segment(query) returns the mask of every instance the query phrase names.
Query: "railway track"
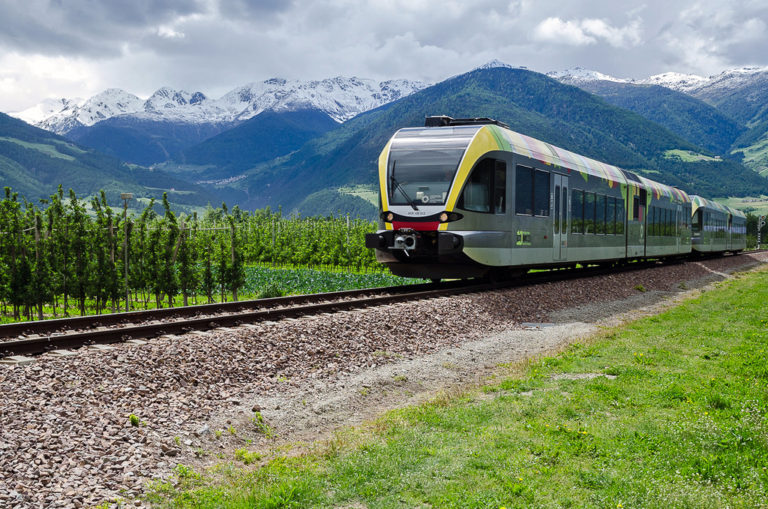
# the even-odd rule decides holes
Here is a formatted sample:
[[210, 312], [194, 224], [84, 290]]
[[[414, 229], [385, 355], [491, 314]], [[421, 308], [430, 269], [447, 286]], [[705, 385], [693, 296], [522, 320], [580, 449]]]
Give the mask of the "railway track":
[[649, 268], [661, 262], [648, 261], [628, 264], [620, 268], [600, 266], [577, 269], [555, 270], [528, 273], [519, 278], [501, 282], [489, 282], [475, 280], [401, 286], [274, 298], [132, 312], [8, 324], [0, 325], [0, 358], [13, 356], [34, 355], [53, 350], [73, 349], [85, 346], [111, 343], [205, 330], [337, 312], [409, 301], [427, 299], [570, 279], [593, 277], [622, 270], [640, 270]]

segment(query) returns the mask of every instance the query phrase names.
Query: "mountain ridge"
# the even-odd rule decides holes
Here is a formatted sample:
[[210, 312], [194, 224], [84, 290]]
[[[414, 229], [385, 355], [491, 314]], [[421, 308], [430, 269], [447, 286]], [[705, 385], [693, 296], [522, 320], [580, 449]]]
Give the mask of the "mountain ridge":
[[63, 135], [78, 127], [90, 127], [108, 119], [127, 116], [142, 120], [188, 123], [238, 123], [249, 119], [266, 110], [283, 111], [314, 109], [322, 111], [338, 122], [342, 122], [363, 112], [377, 107], [424, 88], [426, 84], [416, 80], [396, 79], [377, 82], [371, 79], [337, 77], [321, 80], [302, 81], [273, 78], [236, 87], [217, 99], [211, 99], [201, 92], [189, 92], [161, 86], [146, 101], [124, 90], [115, 88], [107, 89], [85, 100], [60, 99], [47, 101], [22, 111], [9, 114], [36, 126]]

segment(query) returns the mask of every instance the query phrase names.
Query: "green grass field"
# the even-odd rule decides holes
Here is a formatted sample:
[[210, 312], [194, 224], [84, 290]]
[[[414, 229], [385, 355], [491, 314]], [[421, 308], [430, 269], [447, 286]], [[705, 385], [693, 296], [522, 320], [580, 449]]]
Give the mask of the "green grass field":
[[719, 198], [714, 200], [724, 205], [744, 211], [750, 212], [757, 215], [763, 215], [768, 214], [768, 196], [763, 195], [759, 197], [733, 197], [725, 199]]
[[273, 451], [256, 467], [234, 457], [202, 475], [180, 465], [172, 482], [156, 485], [148, 500], [162, 507], [505, 507], [765, 507], [768, 499], [768, 315], [763, 308], [768, 297], [768, 270], [739, 276], [674, 309], [586, 340], [561, 354], [508, 368], [508, 373], [491, 385], [438, 399], [428, 404], [392, 411], [363, 428], [339, 433], [334, 441], [317, 445], [312, 453], [299, 456]]
[[718, 157], [712, 157], [697, 153], [692, 151], [679, 149], [675, 149], [673, 150], [668, 150], [664, 152], [664, 157], [668, 159], [678, 159], [684, 162], [713, 161], [718, 161], [721, 159]]

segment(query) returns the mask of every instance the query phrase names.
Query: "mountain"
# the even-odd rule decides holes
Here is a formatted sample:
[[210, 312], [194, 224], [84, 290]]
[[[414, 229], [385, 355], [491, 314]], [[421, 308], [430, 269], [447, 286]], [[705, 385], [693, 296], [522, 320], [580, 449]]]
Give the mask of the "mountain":
[[647, 173], [653, 178], [706, 196], [757, 194], [768, 191], [767, 182], [734, 161], [710, 160], [688, 162], [667, 156], [672, 149], [700, 153], [703, 149], [637, 114], [611, 105], [598, 97], [573, 86], [566, 85], [544, 75], [523, 69], [494, 67], [475, 71], [455, 77], [345, 122], [340, 128], [313, 139], [293, 154], [255, 166], [233, 185], [237, 190], [247, 195], [246, 208], [255, 208], [280, 204], [287, 209], [299, 206], [305, 197], [319, 190], [353, 184], [376, 185], [376, 157], [397, 128], [422, 125], [425, 115], [445, 114], [457, 117], [491, 117], [507, 122], [513, 129], [573, 151], [632, 170]]
[[62, 99], [53, 101], [49, 100], [39, 105], [11, 115], [58, 134], [66, 134], [77, 126], [89, 127], [113, 117], [128, 116], [136, 119], [178, 123], [238, 123], [253, 117], [264, 111], [290, 111], [314, 109], [325, 113], [340, 123], [363, 112], [401, 98], [425, 87], [423, 82], [402, 79], [377, 82], [369, 79], [337, 77], [316, 81], [272, 79], [235, 88], [218, 99], [212, 99], [199, 92], [192, 93], [167, 87], [161, 88], [145, 101], [134, 95], [119, 89], [108, 89], [84, 101]]
[[343, 122], [361, 113], [398, 99], [423, 88], [425, 84], [417, 81], [403, 80], [374, 81], [367, 79], [338, 77], [317, 81], [307, 81], [272, 79], [235, 88], [218, 99], [212, 99], [200, 92], [190, 92], [163, 87], [146, 100], [119, 89], [108, 89], [84, 101], [66, 100], [49, 100], [25, 111], [14, 114], [18, 118], [92, 148], [136, 164], [148, 165], [185, 158], [182, 154], [185, 150], [267, 111], [284, 112], [315, 110], [328, 116], [336, 122]]
[[114, 158], [75, 144], [64, 138], [45, 130], [31, 126], [13, 117], [0, 113], [0, 183], [11, 188], [30, 201], [48, 197], [55, 192], [60, 183], [66, 189], [73, 189], [80, 198], [85, 198], [104, 189], [111, 205], [122, 205], [119, 193], [132, 192], [137, 200], [134, 205], [153, 197], [159, 198], [165, 190], [169, 195], [169, 199], [182, 211], [191, 206], [204, 206], [210, 201], [218, 202], [218, 196], [205, 189], [164, 173], [127, 165]]
[[67, 132], [66, 138], [77, 143], [131, 163], [147, 166], [174, 159], [180, 159], [185, 150], [232, 127], [233, 123], [177, 122], [166, 120], [155, 120], [133, 115], [121, 115], [109, 118], [90, 126], [78, 125]]
[[640, 84], [623, 81], [597, 79], [580, 82], [579, 87], [604, 99], [614, 105], [635, 112], [647, 119], [655, 122], [688, 141], [718, 155], [728, 155], [733, 142], [747, 129], [714, 107], [687, 94], [660, 85]]
[[230, 176], [250, 168], [257, 164], [289, 153], [298, 149], [312, 138], [337, 128], [339, 124], [324, 112], [311, 109], [291, 111], [264, 111], [235, 127], [202, 142], [183, 151], [176, 160], [185, 164], [207, 167], [213, 167], [213, 171], [205, 172], [200, 178], [214, 179], [223, 176]]
[[[744, 165], [764, 176], [768, 176], [768, 67], [745, 67], [723, 71], [719, 74], [707, 77], [670, 72], [639, 80], [630, 80], [608, 77], [599, 73], [579, 68], [548, 74], [562, 82], [572, 84], [602, 96], [611, 103], [633, 110], [650, 119], [658, 122], [679, 135], [716, 153], [742, 160]], [[680, 92], [715, 109], [717, 113], [698, 104], [687, 102], [671, 94], [656, 90], [652, 93], [636, 88], [643, 85], [658, 85], [673, 92]]]

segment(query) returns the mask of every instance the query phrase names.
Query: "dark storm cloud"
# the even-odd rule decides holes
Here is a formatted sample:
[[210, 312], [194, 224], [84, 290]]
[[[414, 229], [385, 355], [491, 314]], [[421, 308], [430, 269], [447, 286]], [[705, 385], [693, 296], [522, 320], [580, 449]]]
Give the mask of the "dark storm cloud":
[[119, 54], [123, 45], [137, 37], [150, 26], [191, 14], [204, 12], [208, 7], [203, 0], [136, 0], [127, 2], [88, 0], [31, 0], [24, 2], [0, 2], [0, 43], [6, 49], [42, 54], [76, 56], [80, 55], [101, 56]]

